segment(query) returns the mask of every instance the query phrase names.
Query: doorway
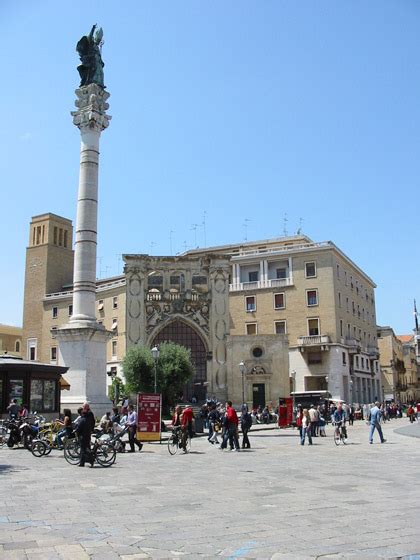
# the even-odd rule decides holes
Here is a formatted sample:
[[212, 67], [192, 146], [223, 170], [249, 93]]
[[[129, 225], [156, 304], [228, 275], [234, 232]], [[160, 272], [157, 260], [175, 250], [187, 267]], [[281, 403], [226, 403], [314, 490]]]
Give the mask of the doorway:
[[256, 383], [258, 384], [253, 384], [253, 408], [261, 406], [264, 408], [266, 404], [265, 395], [265, 384], [263, 383]]

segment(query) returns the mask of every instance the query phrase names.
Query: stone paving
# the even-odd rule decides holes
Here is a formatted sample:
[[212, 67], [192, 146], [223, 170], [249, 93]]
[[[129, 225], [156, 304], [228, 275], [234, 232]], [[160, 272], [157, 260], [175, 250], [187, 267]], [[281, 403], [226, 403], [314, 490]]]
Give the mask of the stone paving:
[[419, 484], [420, 448], [418, 439], [393, 431], [408, 424], [407, 418], [386, 423], [384, 431], [388, 443], [368, 445], [368, 427], [362, 421], [349, 428], [350, 445], [335, 447], [331, 428], [327, 428], [327, 438], [316, 438], [313, 446], [299, 446], [295, 430], [251, 431], [252, 450], [239, 452], [221, 451], [203, 438], [194, 439], [191, 454], [170, 456], [165, 445], [145, 444], [142, 453], [118, 455], [117, 463], [110, 469], [73, 467], [66, 463], [59, 451], [53, 451], [49, 457], [35, 458], [26, 450], [0, 449], [0, 558], [38, 560], [136, 560], [142, 558], [251, 558], [280, 560], [333, 559], [420, 558], [420, 495]]

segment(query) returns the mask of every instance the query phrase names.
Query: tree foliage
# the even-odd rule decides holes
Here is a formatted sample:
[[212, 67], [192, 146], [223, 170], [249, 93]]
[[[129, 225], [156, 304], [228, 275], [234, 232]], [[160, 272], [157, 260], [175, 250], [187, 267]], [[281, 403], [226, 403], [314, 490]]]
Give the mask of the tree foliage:
[[[160, 354], [157, 363], [157, 390], [162, 393], [164, 409], [176, 403], [182, 396], [184, 386], [194, 375], [194, 367], [191, 361], [191, 354], [189, 349], [171, 342], [165, 342], [160, 345]], [[134, 346], [128, 350], [123, 361], [123, 369], [126, 380], [126, 386], [129, 392], [133, 393], [142, 392], [154, 392], [154, 371], [155, 363], [149, 348], [142, 346]]]

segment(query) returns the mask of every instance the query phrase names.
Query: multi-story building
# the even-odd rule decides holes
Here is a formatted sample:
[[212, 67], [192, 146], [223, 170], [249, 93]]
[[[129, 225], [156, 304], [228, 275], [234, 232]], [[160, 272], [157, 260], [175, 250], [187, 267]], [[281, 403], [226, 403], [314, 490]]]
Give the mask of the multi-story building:
[[[334, 398], [363, 403], [370, 402], [382, 393], [378, 358], [374, 282], [351, 260], [330, 241], [315, 243], [304, 235], [262, 241], [214, 247], [210, 251], [230, 254], [232, 267], [229, 303], [231, 322], [230, 333], [234, 335], [249, 335], [288, 334], [290, 372], [295, 381], [295, 388], [297, 392], [328, 389]], [[188, 255], [201, 254], [202, 250], [190, 251]]]
[[5, 353], [14, 356], [21, 357], [22, 343], [22, 328], [4, 324], [0, 324], [0, 354]]
[[[177, 258], [167, 257], [158, 258], [141, 255], [129, 256], [128, 265], [135, 261], [134, 270], [148, 269], [144, 298], [136, 290], [143, 280], [135, 280], [136, 300], [134, 304], [127, 274], [97, 281], [97, 319], [115, 334], [108, 344], [108, 370], [121, 374], [121, 362], [132, 338], [148, 343], [162, 340], [162, 335], [173, 337], [177, 319], [196, 330], [204, 343], [204, 361], [209, 359], [207, 373], [218, 370], [213, 379], [225, 379], [238, 402], [242, 384], [247, 380], [248, 401], [253, 401], [253, 392], [258, 392], [261, 399], [273, 400], [289, 391], [289, 374], [296, 391], [328, 389], [334, 398], [363, 403], [371, 401], [382, 393], [378, 360], [374, 283], [362, 270], [330, 241], [315, 243], [305, 236], [297, 235], [262, 241], [239, 243], [189, 251]], [[33, 218], [27, 258], [25, 290], [24, 337], [28, 359], [41, 359], [55, 364], [58, 356], [54, 328], [66, 322], [71, 311], [72, 253], [69, 243], [72, 223], [51, 213]], [[192, 269], [197, 267], [197, 282], [207, 275], [206, 283], [211, 284], [209, 269], [195, 263], [219, 259], [228, 261], [227, 293], [228, 317], [227, 326], [214, 330], [213, 343], [206, 340], [205, 328], [213, 328], [212, 319], [205, 317], [213, 296], [211, 288], [208, 297], [209, 304], [193, 317], [196, 294]], [[144, 312], [143, 322], [133, 321], [130, 309], [138, 309], [138, 317]], [[146, 329], [148, 333], [126, 336], [127, 323], [132, 331]], [[244, 363], [246, 374], [240, 373], [238, 360]], [[222, 290], [222, 281], [220, 277], [214, 288]], [[281, 354], [289, 343], [287, 359]], [[274, 380], [280, 370], [282, 379]], [[60, 246], [59, 227], [63, 230]], [[284, 375], [288, 381], [285, 389]]]
[[400, 335], [396, 337], [401, 341], [404, 366], [404, 372], [398, 374], [397, 391], [397, 397], [400, 402], [405, 403], [417, 402], [420, 398], [420, 365], [418, 362], [416, 352], [416, 343], [414, 335]]
[[383, 399], [387, 401], [400, 401], [400, 395], [401, 389], [404, 385], [405, 368], [403, 354], [403, 345], [390, 326], [377, 326], [378, 345], [380, 354], [380, 366], [382, 377], [383, 395]]

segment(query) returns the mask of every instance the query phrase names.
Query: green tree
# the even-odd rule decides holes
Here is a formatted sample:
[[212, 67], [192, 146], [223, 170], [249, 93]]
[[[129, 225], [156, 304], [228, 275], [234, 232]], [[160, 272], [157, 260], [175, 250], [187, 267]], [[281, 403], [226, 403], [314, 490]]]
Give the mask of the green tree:
[[114, 402], [114, 401], [117, 395], [118, 399], [119, 400], [120, 400], [126, 392], [125, 386], [121, 378], [117, 377], [113, 377], [112, 380], [112, 384], [109, 386], [108, 393], [109, 398]]
[[[157, 390], [162, 393], [163, 408], [166, 410], [178, 401], [185, 385], [194, 375], [194, 367], [191, 361], [191, 352], [183, 346], [170, 342], [165, 342], [160, 345], [160, 355], [157, 361]], [[125, 377], [127, 390], [132, 393], [143, 392], [154, 392], [154, 371], [155, 363], [149, 348], [142, 346], [134, 346], [128, 350], [122, 364]]]
[[122, 364], [124, 374], [126, 381], [126, 385], [128, 392], [132, 393], [145, 392], [153, 392], [154, 386], [154, 361], [150, 349], [143, 346], [133, 346], [127, 351]]
[[191, 360], [191, 354], [190, 350], [180, 345], [170, 342], [165, 342], [160, 345], [160, 353], [157, 365], [158, 375], [158, 388], [162, 393], [163, 405], [165, 409], [178, 402], [182, 395], [185, 384], [192, 379], [195, 370]]

